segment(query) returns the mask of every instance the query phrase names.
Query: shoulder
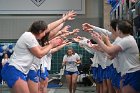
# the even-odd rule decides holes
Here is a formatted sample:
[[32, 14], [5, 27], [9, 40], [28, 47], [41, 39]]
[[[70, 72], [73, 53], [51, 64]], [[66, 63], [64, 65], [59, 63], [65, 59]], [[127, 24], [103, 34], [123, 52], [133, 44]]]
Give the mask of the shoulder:
[[76, 53], [73, 55], [78, 56], [80, 56]]
[[30, 32], [24, 32], [22, 35], [22, 36], [28, 38], [26, 37], [30, 38], [34, 38], [35, 36]]

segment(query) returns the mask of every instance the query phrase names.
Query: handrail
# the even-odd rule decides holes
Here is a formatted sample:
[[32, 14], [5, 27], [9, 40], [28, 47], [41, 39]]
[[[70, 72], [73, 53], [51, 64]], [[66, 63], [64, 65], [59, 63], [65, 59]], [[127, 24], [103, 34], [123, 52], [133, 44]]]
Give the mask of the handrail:
[[119, 6], [121, 2], [121, 0], [119, 0], [117, 4], [116, 2], [116, 5], [111, 9], [110, 14], [112, 14]]

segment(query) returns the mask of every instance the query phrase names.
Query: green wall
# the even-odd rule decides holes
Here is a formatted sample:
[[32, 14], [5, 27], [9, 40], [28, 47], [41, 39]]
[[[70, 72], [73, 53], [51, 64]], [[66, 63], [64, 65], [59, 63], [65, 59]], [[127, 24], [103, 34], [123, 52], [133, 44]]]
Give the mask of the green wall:
[[51, 69], [50, 73], [52, 74], [53, 73], [59, 73], [63, 59], [63, 57], [65, 54], [68, 47], [72, 47], [75, 51], [77, 53], [83, 56], [81, 60], [82, 62], [82, 64], [86, 64], [90, 63], [90, 59], [88, 59], [94, 56], [86, 51], [85, 50], [85, 49], [80, 47], [79, 44], [75, 43], [73, 43], [68, 46], [66, 46], [57, 52], [53, 54], [52, 61]]

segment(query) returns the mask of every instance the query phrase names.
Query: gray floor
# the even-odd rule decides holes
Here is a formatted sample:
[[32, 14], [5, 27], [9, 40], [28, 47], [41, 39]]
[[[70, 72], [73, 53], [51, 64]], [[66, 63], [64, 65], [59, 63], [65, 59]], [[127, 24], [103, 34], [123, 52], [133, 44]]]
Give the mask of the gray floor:
[[[77, 93], [97, 93], [95, 91], [95, 87], [93, 87], [87, 86], [89, 87], [85, 86], [87, 87], [83, 86], [81, 86], [81, 85], [77, 87], [76, 92]], [[67, 87], [65, 86], [63, 86], [59, 88], [52, 88], [48, 89], [49, 93], [69, 93]], [[0, 93], [10, 93], [9, 88], [5, 85], [1, 86], [3, 85], [0, 85]]]
[[[63, 86], [58, 88], [49, 88], [48, 90], [49, 92], [47, 93], [69, 93], [68, 90], [66, 82], [66, 80], [67, 79], [63, 78], [62, 79]], [[95, 87], [89, 86], [85, 86], [82, 84], [77, 84], [77, 86], [76, 93], [97, 93], [95, 91]], [[4, 85], [0, 85], [0, 93], [10, 93], [9, 89], [6, 84]]]

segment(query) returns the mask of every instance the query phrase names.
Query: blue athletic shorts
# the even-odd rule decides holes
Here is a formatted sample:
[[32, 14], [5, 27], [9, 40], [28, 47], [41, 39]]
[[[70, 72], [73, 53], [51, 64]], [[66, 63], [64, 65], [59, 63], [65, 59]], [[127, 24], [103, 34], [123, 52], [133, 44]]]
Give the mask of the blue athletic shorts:
[[96, 67], [92, 67], [91, 72], [92, 70], [93, 78], [96, 82], [97, 78], [97, 72], [98, 68]]
[[29, 80], [29, 79], [34, 82], [38, 83], [39, 82], [39, 78], [37, 73], [38, 72], [34, 70], [30, 70], [27, 75], [27, 80]]
[[113, 73], [111, 74], [113, 74], [111, 79], [113, 87], [118, 88], [116, 89], [120, 89], [120, 85], [121, 77], [121, 73], [118, 73], [115, 67], [113, 70]]
[[107, 78], [107, 68], [103, 69], [103, 80], [106, 80]]
[[129, 85], [138, 92], [140, 92], [140, 70], [135, 72], [129, 73], [128, 73], [122, 77], [122, 80], [123, 86]]
[[111, 64], [111, 65], [106, 67], [106, 79], [111, 79], [113, 75], [113, 69], [114, 71], [113, 66], [113, 64]]
[[45, 72], [41, 72], [40, 68], [37, 72], [38, 76], [42, 79], [45, 80], [49, 75], [47, 68], [45, 66]]
[[25, 81], [26, 81], [26, 75], [20, 71], [15, 68], [14, 66], [10, 66], [9, 64], [5, 64], [7, 65], [3, 65], [5, 66], [3, 67], [1, 72], [2, 78], [6, 83], [7, 83], [8, 87], [12, 88], [18, 79], [20, 78]]
[[101, 65], [98, 66], [97, 75], [97, 81], [95, 82], [99, 83], [102, 83], [103, 79], [103, 70], [101, 66]]
[[65, 70], [64, 73], [64, 75], [71, 75], [75, 74], [79, 75], [79, 71], [72, 72], [68, 71]]

